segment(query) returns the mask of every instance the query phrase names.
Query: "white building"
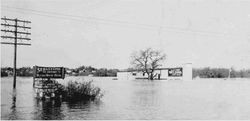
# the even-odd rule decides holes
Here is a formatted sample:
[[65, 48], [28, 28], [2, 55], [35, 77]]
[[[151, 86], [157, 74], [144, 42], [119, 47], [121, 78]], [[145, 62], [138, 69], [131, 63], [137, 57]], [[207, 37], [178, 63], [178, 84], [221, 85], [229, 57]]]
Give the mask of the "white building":
[[[190, 63], [186, 63], [181, 66], [170, 68], [160, 68], [155, 71], [156, 76], [155, 79], [166, 80], [192, 80], [192, 64]], [[143, 79], [147, 79], [147, 75], [145, 72], [144, 74], [140, 71], [125, 71], [123, 72], [117, 72], [117, 76], [118, 80], [126, 80]]]

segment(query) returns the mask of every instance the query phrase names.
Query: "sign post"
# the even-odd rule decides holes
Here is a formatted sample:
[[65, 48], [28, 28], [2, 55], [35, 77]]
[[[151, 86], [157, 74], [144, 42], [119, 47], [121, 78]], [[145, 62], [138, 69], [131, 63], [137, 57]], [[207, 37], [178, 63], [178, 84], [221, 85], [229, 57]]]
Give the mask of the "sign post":
[[[34, 66], [33, 69], [33, 87], [37, 88], [36, 91], [38, 96], [42, 98], [44, 98], [46, 96], [50, 98], [55, 96], [55, 92], [56, 88], [57, 88], [55, 84], [55, 80], [50, 80], [53, 79], [64, 79], [65, 77], [65, 68], [63, 67], [48, 67]], [[38, 81], [38, 83], [35, 82]]]

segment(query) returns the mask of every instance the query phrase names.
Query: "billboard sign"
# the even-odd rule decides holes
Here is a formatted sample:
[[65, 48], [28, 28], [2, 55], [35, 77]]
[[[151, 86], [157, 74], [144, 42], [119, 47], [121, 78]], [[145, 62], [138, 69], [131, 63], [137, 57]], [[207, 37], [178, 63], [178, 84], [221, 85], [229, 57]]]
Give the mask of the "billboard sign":
[[171, 77], [179, 77], [183, 76], [183, 69], [181, 68], [170, 68], [168, 71], [168, 76]]
[[64, 79], [65, 77], [65, 68], [61, 67], [48, 67], [34, 66], [33, 70], [34, 74], [34, 78], [60, 78]]

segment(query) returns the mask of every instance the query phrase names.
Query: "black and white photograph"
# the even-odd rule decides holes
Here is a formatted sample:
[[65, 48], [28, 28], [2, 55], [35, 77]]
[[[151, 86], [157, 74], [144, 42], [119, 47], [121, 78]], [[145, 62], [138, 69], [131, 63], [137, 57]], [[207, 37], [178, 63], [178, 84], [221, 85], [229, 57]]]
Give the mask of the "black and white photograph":
[[1, 0], [1, 103], [1, 120], [250, 120], [250, 0]]

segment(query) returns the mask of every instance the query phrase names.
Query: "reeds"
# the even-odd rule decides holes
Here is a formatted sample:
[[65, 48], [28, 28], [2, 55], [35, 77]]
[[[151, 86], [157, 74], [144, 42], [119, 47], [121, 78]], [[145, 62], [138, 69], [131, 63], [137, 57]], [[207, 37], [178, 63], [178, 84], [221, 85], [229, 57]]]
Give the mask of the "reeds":
[[69, 81], [67, 85], [66, 86], [59, 84], [58, 83], [58, 88], [56, 96], [57, 95], [61, 95], [61, 98], [64, 100], [70, 101], [74, 101], [91, 100], [99, 99], [104, 95], [101, 93], [101, 89], [99, 87], [95, 87], [92, 83], [94, 81], [81, 82], [73, 81]]

